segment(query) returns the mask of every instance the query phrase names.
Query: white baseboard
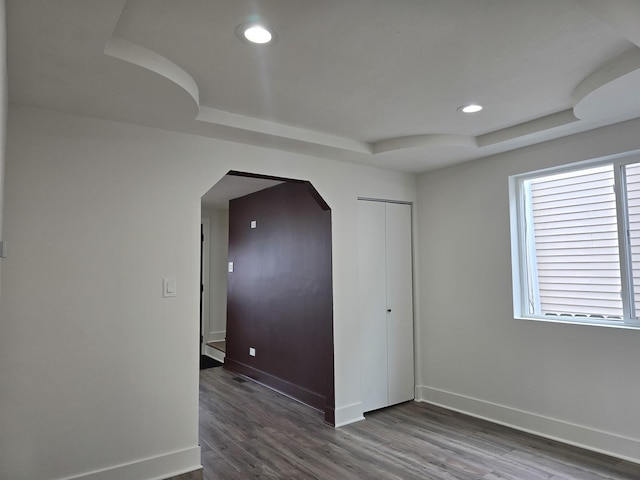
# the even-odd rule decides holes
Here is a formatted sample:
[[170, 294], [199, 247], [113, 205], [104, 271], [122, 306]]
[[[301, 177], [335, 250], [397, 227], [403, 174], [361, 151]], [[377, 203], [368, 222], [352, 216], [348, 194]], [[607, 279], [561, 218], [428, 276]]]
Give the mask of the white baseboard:
[[224, 363], [225, 353], [219, 350], [214, 348], [207, 345], [205, 345], [203, 354], [208, 356], [220, 362]]
[[560, 420], [502, 405], [426, 386], [416, 386], [416, 401], [424, 402], [536, 435], [633, 462], [640, 463], [640, 440], [623, 436]]
[[344, 426], [353, 423], [364, 420], [363, 411], [363, 406], [362, 402], [358, 402], [353, 404], [341, 407], [335, 409], [335, 426], [336, 428]]
[[191, 448], [133, 462], [114, 466], [71, 477], [67, 477], [62, 480], [129, 480], [133, 479], [146, 480], [161, 480], [193, 471], [202, 468], [200, 461], [200, 446]]

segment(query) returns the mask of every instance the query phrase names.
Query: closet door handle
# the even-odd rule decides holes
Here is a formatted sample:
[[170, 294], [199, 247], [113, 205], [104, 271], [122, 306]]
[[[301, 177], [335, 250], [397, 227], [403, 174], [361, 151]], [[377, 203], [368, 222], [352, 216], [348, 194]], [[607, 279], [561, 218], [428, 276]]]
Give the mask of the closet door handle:
[[387, 313], [391, 313], [391, 309], [387, 309]]

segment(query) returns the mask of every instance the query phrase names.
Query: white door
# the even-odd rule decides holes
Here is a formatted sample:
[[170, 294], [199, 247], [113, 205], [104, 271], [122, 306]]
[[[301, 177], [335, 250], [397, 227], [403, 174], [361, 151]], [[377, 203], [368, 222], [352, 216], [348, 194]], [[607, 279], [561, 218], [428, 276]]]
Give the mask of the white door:
[[370, 411], [414, 398], [413, 321], [411, 224], [411, 205], [359, 200], [358, 217], [358, 228], [359, 298], [361, 326], [361, 390], [365, 411]]
[[360, 346], [361, 354], [361, 394], [364, 404], [364, 412], [388, 406], [387, 338], [386, 289], [386, 271], [384, 255], [386, 247], [385, 212], [384, 203], [365, 201], [359, 201], [358, 218], [358, 262], [359, 266], [358, 285], [361, 326]]
[[386, 291], [387, 313], [387, 358], [389, 405], [414, 399], [414, 359], [412, 253], [411, 205], [386, 203]]

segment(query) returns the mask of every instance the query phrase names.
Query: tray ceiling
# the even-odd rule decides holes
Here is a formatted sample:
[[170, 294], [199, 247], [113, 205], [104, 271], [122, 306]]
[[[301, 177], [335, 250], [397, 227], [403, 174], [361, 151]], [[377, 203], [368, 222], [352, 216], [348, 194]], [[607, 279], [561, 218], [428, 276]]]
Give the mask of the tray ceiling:
[[[8, 51], [10, 100], [15, 103], [213, 137], [228, 140], [412, 172], [420, 172], [493, 154], [640, 116], [640, 3], [632, 0], [383, 0], [271, 0], [265, 3], [248, 0], [110, 0], [8, 0], [7, 5]], [[236, 36], [237, 26], [258, 19], [275, 30], [278, 39], [270, 45], [251, 45]], [[484, 111], [466, 116], [457, 108], [472, 101], [484, 105]]]

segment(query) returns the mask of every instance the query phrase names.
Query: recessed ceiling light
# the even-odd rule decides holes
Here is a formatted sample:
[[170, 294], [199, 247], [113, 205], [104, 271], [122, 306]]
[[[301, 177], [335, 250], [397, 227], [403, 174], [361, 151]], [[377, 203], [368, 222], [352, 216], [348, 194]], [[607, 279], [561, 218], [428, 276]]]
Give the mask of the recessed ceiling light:
[[267, 44], [272, 43], [275, 39], [275, 33], [262, 24], [256, 23], [247, 23], [239, 26], [236, 30], [237, 35], [243, 40], [257, 44]]
[[475, 113], [481, 111], [483, 108], [483, 106], [478, 104], [467, 104], [469, 105], [464, 105], [458, 108], [458, 110], [464, 113]]

